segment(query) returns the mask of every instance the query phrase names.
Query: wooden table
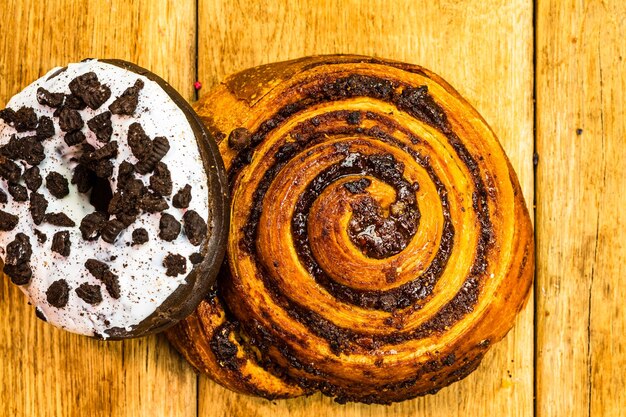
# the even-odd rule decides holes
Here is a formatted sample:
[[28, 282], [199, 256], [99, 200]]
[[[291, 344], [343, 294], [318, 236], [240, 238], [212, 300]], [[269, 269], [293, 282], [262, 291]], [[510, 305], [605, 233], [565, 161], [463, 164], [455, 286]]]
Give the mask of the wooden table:
[[312, 54], [348, 52], [386, 57], [424, 65], [443, 76], [474, 104], [496, 131], [520, 177], [526, 200], [534, 211], [537, 240], [535, 293], [506, 339], [491, 350], [476, 373], [436, 395], [390, 406], [338, 405], [318, 395], [307, 399], [271, 402], [236, 395], [197, 375], [161, 336], [116, 343], [105, 343], [61, 332], [37, 320], [20, 291], [5, 279], [0, 279], [0, 415], [7, 416], [416, 416], [626, 416], [626, 346], [623, 342], [626, 320], [621, 310], [626, 298], [626, 195], [626, 41], [626, 8], [622, 0], [538, 0], [404, 1], [388, 0], [352, 1], [154, 0], [1, 0], [0, 5], [0, 105], [51, 67], [90, 57], [116, 57], [136, 62], [167, 78], [189, 101], [195, 98], [193, 82], [200, 79], [205, 91], [229, 73], [260, 64]]

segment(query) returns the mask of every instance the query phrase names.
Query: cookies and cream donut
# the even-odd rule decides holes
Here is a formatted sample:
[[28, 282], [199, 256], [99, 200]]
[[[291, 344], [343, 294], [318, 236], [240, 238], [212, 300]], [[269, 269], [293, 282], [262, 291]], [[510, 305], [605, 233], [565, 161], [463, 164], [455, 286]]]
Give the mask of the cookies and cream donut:
[[124, 61], [88, 60], [54, 69], [13, 97], [0, 113], [0, 256], [5, 274], [25, 292], [38, 317], [71, 332], [105, 338], [136, 337], [164, 329], [189, 314], [211, 287], [224, 252], [227, 217], [227, 199], [223, 164], [215, 145], [191, 108], [179, 94], [163, 80], [146, 70]]

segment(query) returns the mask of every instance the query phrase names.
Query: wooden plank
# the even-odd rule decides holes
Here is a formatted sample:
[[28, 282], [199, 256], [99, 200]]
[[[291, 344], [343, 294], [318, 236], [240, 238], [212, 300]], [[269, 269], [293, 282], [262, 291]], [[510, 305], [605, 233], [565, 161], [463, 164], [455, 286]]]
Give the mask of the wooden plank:
[[[228, 74], [256, 65], [313, 54], [336, 53], [353, 53], [373, 55], [420, 64], [432, 69], [454, 85], [486, 118], [499, 136], [519, 176], [527, 202], [533, 202], [533, 116], [532, 97], [533, 81], [532, 56], [533, 50], [532, 3], [519, 0], [512, 1], [424, 2], [378, 0], [365, 2], [332, 0], [275, 2], [199, 0], [199, 78], [204, 84], [205, 91]], [[338, 405], [323, 397], [272, 402], [236, 395], [201, 376], [199, 388], [199, 416], [304, 416], [317, 415], [350, 416], [399, 416], [412, 415], [529, 416], [533, 414], [533, 312], [532, 300], [519, 318], [515, 329], [489, 353], [478, 371], [463, 381], [443, 390], [439, 394], [391, 406]]]
[[626, 397], [622, 387], [626, 386], [626, 348], [623, 342], [626, 326], [622, 303], [626, 296], [626, 245], [623, 240], [626, 233], [626, 215], [623, 209], [626, 175], [625, 120], [626, 62], [626, 6], [623, 1], [575, 1], [539, 0], [537, 12], [537, 148], [540, 157], [537, 173], [537, 256], [537, 411], [539, 416], [623, 416], [626, 411]]
[[[196, 376], [161, 336], [132, 341], [105, 343], [65, 333], [37, 320], [20, 291], [2, 275], [0, 282], [0, 414], [8, 416], [146, 416], [159, 415], [192, 417], [196, 415]], [[127, 59], [144, 66], [163, 76], [189, 98], [193, 95], [193, 80], [195, 76], [195, 0], [169, 0], [127, 2], [122, 0], [74, 1], [9, 0], [0, 2], [0, 15], [3, 19], [0, 41], [0, 103], [4, 104], [10, 97], [51, 68], [88, 57], [106, 57]]]

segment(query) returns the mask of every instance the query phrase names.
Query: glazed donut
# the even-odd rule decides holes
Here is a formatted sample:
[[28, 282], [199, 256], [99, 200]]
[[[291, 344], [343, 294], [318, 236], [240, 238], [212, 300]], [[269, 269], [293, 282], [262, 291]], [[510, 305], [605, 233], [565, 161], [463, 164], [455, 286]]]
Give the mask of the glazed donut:
[[530, 292], [533, 272], [533, 235], [530, 219], [515, 172], [490, 127], [454, 89], [435, 74], [419, 66], [360, 56], [321, 56], [261, 66], [231, 76], [195, 104], [196, 111], [216, 138], [227, 169], [231, 193], [231, 220], [226, 265], [218, 279], [217, 291], [205, 299], [193, 314], [168, 331], [169, 339], [198, 370], [236, 392], [272, 398], [288, 398], [319, 391], [341, 402], [388, 403], [432, 393], [464, 377], [476, 369], [488, 348], [507, 334]]
[[0, 113], [0, 249], [4, 273], [24, 291], [40, 319], [71, 332], [106, 339], [137, 337], [163, 330], [188, 315], [212, 287], [224, 254], [228, 213], [226, 177], [216, 145], [191, 108], [175, 90], [155, 74], [127, 62], [115, 60], [87, 60], [54, 69], [13, 97]]

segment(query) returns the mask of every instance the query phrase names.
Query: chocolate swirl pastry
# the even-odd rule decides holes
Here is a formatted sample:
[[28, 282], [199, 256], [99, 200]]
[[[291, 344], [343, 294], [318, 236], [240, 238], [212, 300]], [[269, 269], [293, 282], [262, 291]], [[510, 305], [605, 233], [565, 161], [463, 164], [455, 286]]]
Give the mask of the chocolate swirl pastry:
[[531, 223], [516, 176], [495, 135], [478, 113], [447, 83], [423, 67], [361, 56], [321, 56], [251, 68], [230, 77], [196, 104], [197, 112], [219, 142], [219, 148], [226, 165], [232, 197], [227, 263], [221, 272], [216, 293], [206, 298], [192, 315], [168, 331], [169, 339], [197, 369], [231, 390], [271, 398], [288, 398], [320, 391], [340, 402], [389, 403], [435, 392], [474, 371], [488, 349], [508, 332], [528, 296], [533, 274], [533, 244]]
[[192, 312], [213, 285], [224, 254], [228, 221], [227, 180], [218, 149], [192, 108], [169, 84], [154, 74], [133, 64], [117, 60], [86, 60], [50, 72], [13, 97], [0, 115], [0, 255], [4, 273], [25, 292], [39, 318], [71, 332], [106, 339], [137, 337], [164, 330]]

